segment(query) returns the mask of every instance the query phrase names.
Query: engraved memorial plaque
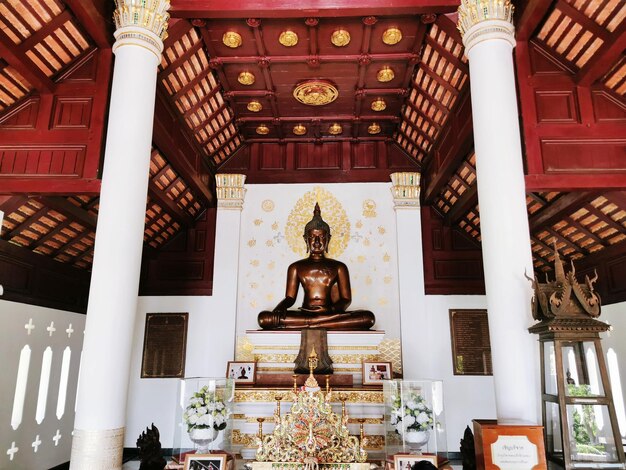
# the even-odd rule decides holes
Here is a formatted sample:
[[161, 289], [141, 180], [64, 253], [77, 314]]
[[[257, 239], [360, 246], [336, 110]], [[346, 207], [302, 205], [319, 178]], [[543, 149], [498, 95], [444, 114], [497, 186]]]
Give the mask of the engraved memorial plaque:
[[189, 313], [147, 313], [146, 317], [141, 374], [141, 378], [184, 378], [188, 314]]
[[487, 314], [487, 310], [450, 310], [450, 321], [452, 348], [453, 369], [455, 375], [492, 375], [492, 369], [489, 332]]

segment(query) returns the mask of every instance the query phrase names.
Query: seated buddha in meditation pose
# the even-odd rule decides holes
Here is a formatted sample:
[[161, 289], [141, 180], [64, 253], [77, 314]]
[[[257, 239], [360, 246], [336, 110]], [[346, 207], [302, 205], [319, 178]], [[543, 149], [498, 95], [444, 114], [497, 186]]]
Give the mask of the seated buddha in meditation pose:
[[[258, 316], [258, 323], [262, 329], [288, 329], [321, 328], [336, 330], [367, 330], [375, 324], [375, 317], [373, 313], [365, 310], [346, 311], [351, 302], [351, 291], [348, 267], [344, 263], [325, 257], [331, 237], [329, 225], [322, 219], [319, 205], [316, 204], [313, 217], [306, 225], [304, 231], [304, 240], [307, 246], [308, 258], [302, 259], [291, 264], [288, 269], [286, 285], [286, 297], [271, 311], [263, 311]], [[304, 298], [302, 306], [297, 310], [288, 310], [296, 301], [299, 285], [304, 288]]]

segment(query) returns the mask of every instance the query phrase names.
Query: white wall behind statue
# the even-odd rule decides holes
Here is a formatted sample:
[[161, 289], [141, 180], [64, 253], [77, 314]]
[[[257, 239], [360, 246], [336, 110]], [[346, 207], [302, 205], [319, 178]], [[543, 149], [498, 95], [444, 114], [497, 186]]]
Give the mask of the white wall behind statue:
[[0, 469], [47, 469], [69, 461], [71, 446], [71, 433], [74, 425], [76, 389], [83, 338], [85, 315], [53, 309], [0, 300], [0, 315], [3, 329], [0, 344], [0, 357], [2, 361], [2, 379], [0, 383], [0, 457]]
[[[305, 224], [311, 219], [315, 203], [319, 202], [323, 219], [330, 225], [332, 234], [328, 256], [343, 262], [349, 267], [352, 290], [352, 303], [349, 309], [365, 309], [373, 311], [376, 316], [375, 329], [386, 331], [386, 337], [400, 338], [397, 271], [397, 256], [395, 218], [389, 183], [355, 183], [344, 184], [247, 185], [241, 225], [237, 313], [237, 335], [243, 335], [247, 329], [258, 329], [257, 316], [261, 310], [271, 310], [284, 298], [287, 268], [293, 262], [306, 256], [306, 246], [302, 237]], [[300, 306], [302, 301], [302, 288], [298, 298], [293, 308]]]

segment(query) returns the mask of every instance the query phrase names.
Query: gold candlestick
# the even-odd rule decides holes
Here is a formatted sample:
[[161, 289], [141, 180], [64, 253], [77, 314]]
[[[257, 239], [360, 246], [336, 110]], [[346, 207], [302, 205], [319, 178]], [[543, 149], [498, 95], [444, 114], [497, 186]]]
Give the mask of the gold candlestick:
[[276, 412], [276, 416], [280, 419], [281, 413], [281, 401], [283, 397], [282, 395], [275, 395], [274, 399], [276, 400], [277, 404]]
[[326, 394], [328, 394], [330, 390], [329, 381], [330, 383], [330, 375], [328, 374], [324, 377], [326, 377]]
[[364, 439], [364, 424], [366, 420], [362, 418], [359, 418], [358, 421], [360, 425], [360, 442], [362, 443]]
[[341, 414], [342, 422], [344, 422], [346, 417], [346, 405], [345, 403], [347, 399], [347, 397], [346, 395], [342, 393], [339, 397], [339, 398], [342, 403], [341, 410]]
[[294, 374], [292, 375], [293, 379], [293, 392], [296, 393], [297, 393], [297, 379], [298, 375], [296, 374]]
[[263, 423], [265, 420], [265, 418], [259, 417], [261, 418], [257, 418], [258, 426], [259, 430], [258, 431], [259, 438], [262, 444], [263, 440], [263, 428], [262, 430]]

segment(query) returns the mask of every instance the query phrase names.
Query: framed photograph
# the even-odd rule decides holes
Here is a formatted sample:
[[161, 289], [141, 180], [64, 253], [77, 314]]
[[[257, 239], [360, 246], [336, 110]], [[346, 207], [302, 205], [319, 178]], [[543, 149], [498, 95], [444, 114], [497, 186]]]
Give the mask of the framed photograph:
[[222, 454], [187, 454], [185, 461], [184, 470], [225, 470], [226, 465], [226, 455]]
[[394, 470], [410, 470], [415, 463], [423, 461], [427, 461], [431, 463], [437, 468], [437, 455], [426, 455], [422, 454], [418, 455], [402, 454], [395, 454], [394, 457]]
[[236, 361], [229, 361], [227, 366], [226, 377], [234, 380], [236, 384], [254, 384], [256, 380], [256, 362]]
[[391, 362], [383, 362], [363, 361], [362, 365], [363, 381], [363, 385], [381, 385], [383, 380], [387, 380], [392, 379], [392, 366]]

